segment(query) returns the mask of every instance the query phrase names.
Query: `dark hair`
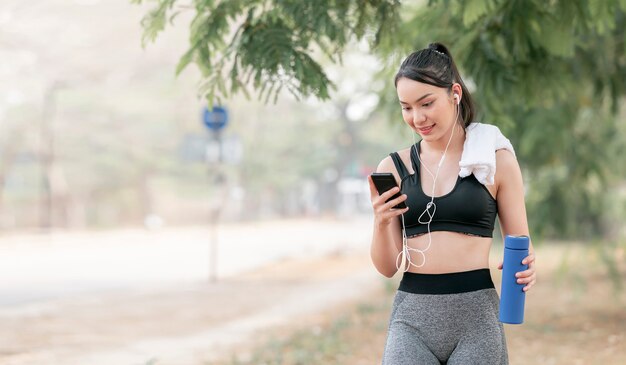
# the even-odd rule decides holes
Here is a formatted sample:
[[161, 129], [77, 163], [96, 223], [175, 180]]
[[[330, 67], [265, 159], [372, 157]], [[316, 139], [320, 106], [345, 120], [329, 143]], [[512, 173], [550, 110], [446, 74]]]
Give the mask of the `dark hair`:
[[426, 48], [415, 52], [409, 55], [402, 63], [398, 72], [395, 77], [394, 84], [396, 87], [400, 78], [407, 78], [416, 81], [451, 90], [454, 83], [459, 83], [462, 89], [462, 95], [460, 105], [460, 116], [464, 123], [464, 128], [472, 123], [475, 115], [475, 107], [470, 94], [461, 78], [450, 53], [446, 47], [440, 43], [432, 43]]

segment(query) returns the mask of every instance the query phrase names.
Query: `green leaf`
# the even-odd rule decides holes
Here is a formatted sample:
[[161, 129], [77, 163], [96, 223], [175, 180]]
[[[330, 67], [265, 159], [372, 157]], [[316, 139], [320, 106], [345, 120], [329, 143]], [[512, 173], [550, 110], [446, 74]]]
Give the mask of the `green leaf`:
[[191, 48], [182, 56], [178, 63], [176, 68], [175, 75], [177, 76], [186, 68], [189, 63], [191, 63], [195, 54], [195, 48]]
[[487, 13], [489, 9], [487, 0], [468, 0], [465, 4], [463, 16], [463, 23], [465, 27], [468, 27], [475, 23], [479, 18], [483, 16]]
[[173, 26], [174, 25], [174, 21], [177, 16], [181, 13], [181, 11], [177, 11], [175, 12], [170, 16], [169, 20], [169, 24]]

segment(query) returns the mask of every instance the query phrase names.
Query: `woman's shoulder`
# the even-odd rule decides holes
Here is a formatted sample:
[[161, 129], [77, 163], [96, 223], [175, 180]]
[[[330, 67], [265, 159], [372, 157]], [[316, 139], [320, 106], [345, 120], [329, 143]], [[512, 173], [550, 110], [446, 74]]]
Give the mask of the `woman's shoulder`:
[[519, 166], [517, 159], [514, 153], [507, 149], [502, 148], [495, 151], [496, 157], [496, 165], [498, 169], [503, 168], [509, 168]]
[[392, 154], [397, 153], [402, 160], [408, 160], [409, 158], [411, 148], [410, 146], [405, 148], [392, 152], [381, 161], [381, 162], [384, 161], [389, 160], [387, 161], [392, 161], [391, 156]]
[[391, 155], [387, 156], [381, 160], [376, 169], [376, 172], [391, 172], [395, 169], [393, 161], [391, 157]]
[[506, 149], [500, 149], [496, 151], [496, 168], [495, 181], [499, 184], [508, 180], [521, 178], [521, 170], [519, 164], [515, 155], [510, 151]]
[[400, 157], [403, 161], [409, 160], [410, 152], [411, 147], [408, 147], [395, 151]]
[[410, 147], [405, 147], [407, 148], [401, 149], [391, 153], [381, 160], [377, 168], [376, 172], [392, 172], [396, 173], [396, 168], [393, 160], [391, 156], [393, 153], [397, 153], [402, 161], [405, 165], [407, 161], [410, 161], [409, 154], [410, 156]]

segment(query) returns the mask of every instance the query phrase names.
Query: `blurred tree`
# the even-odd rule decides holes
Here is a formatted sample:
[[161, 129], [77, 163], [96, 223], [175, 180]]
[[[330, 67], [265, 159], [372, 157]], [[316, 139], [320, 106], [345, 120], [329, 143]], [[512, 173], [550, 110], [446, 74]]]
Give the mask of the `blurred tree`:
[[[191, 24], [190, 49], [181, 59], [177, 72], [194, 61], [202, 71], [205, 79], [202, 90], [209, 100], [245, 89], [250, 83], [266, 101], [284, 86], [297, 97], [311, 95], [327, 100], [331, 82], [312, 56], [314, 45], [333, 61], [341, 61], [340, 55], [351, 38], [360, 39], [371, 33], [371, 46], [387, 66], [380, 76], [389, 81], [403, 56], [436, 40], [449, 45], [472, 88], [481, 109], [480, 120], [497, 125], [513, 140], [528, 181], [529, 216], [534, 233], [566, 238], [601, 235], [610, 236], [617, 231], [611, 227], [622, 218], [609, 215], [621, 210], [611, 206], [621, 202], [608, 193], [617, 191], [626, 171], [620, 159], [626, 149], [624, 127], [618, 123], [619, 103], [626, 91], [625, 13], [626, 0], [582, 1], [435, 0], [403, 4], [401, 18], [399, 1], [339, 1], [307, 2], [283, 0], [249, 1], [194, 1], [196, 15]], [[151, 40], [185, 7], [175, 7], [176, 0], [157, 0], [158, 5], [143, 18], [144, 42]], [[381, 94], [380, 110], [386, 110], [393, 121], [398, 114], [393, 85], [389, 85]]]
[[[251, 83], [261, 99], [277, 98], [283, 86], [297, 98], [313, 95], [321, 99], [329, 99], [329, 89], [334, 86], [313, 56], [314, 52], [321, 52], [334, 62], [340, 62], [342, 52], [347, 44], [354, 39], [368, 38], [373, 47], [392, 37], [399, 22], [399, 0], [352, 0], [344, 1], [330, 0], [310, 1], [288, 0], [269, 0], [194, 1], [194, 6], [178, 5], [178, 0], [156, 0], [157, 4], [142, 20], [144, 31], [143, 44], [154, 40], [159, 33], [183, 11], [193, 9], [195, 14], [190, 26], [190, 48], [182, 57], [176, 71], [180, 73], [189, 63], [196, 63], [204, 78], [200, 91], [207, 99], [210, 106], [215, 98], [220, 99], [240, 90], [248, 95], [247, 88]], [[130, 0], [140, 5], [145, 0]]]
[[[499, 126], [513, 140], [528, 181], [529, 216], [534, 233], [567, 238], [576, 238], [602, 235], [609, 239], [616, 231], [613, 227], [622, 217], [611, 216], [617, 211], [610, 206], [624, 201], [618, 196], [619, 185], [624, 183], [625, 166], [621, 160], [626, 150], [626, 137], [619, 119], [619, 103], [626, 92], [626, 1], [535, 1], [466, 0], [462, 1], [430, 1], [428, 6], [417, 8], [403, 24], [397, 38], [399, 42], [381, 53], [393, 55], [400, 49], [406, 53], [415, 48], [421, 48], [435, 39], [450, 46], [457, 62], [474, 87], [473, 92], [482, 111], [480, 119]], [[388, 90], [386, 95], [395, 95], [394, 90]], [[398, 103], [387, 100], [389, 105]]]

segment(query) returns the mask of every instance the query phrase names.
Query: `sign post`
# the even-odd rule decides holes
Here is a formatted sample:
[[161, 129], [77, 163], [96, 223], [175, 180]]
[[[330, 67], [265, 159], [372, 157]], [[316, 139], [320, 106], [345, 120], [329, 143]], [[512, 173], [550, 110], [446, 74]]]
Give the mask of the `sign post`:
[[228, 122], [228, 112], [224, 107], [218, 106], [214, 106], [211, 111], [206, 107], [203, 109], [202, 118], [203, 123], [209, 130], [212, 136], [212, 143], [207, 146], [206, 154], [209, 176], [217, 191], [214, 195], [210, 208], [210, 227], [211, 231], [209, 257], [209, 282], [217, 282], [217, 267], [218, 241], [217, 226], [227, 195], [227, 179], [222, 166], [224, 159], [222, 141], [222, 133]]

